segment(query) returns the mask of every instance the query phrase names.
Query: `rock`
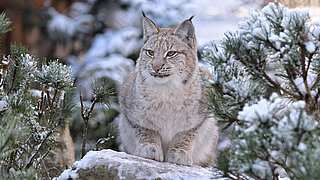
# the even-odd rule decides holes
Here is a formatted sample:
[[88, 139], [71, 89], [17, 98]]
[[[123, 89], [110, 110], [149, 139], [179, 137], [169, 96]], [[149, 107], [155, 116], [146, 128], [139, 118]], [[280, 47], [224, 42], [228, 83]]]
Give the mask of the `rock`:
[[74, 163], [72, 169], [65, 170], [58, 178], [55, 178], [55, 180], [66, 180], [70, 179], [89, 180], [110, 179], [114, 180], [125, 179], [131, 180], [136, 179], [209, 179], [213, 178], [215, 174], [213, 170], [209, 168], [205, 168], [198, 166], [192, 166], [192, 167], [177, 165], [166, 162], [159, 162], [127, 154], [123, 152], [118, 152], [111, 150], [102, 150], [100, 151], [92, 151], [88, 152], [86, 156], [82, 159]]
[[41, 163], [42, 169], [41, 167], [42, 171], [41, 173], [42, 175], [42, 179], [52, 179], [52, 177], [55, 177], [62, 173], [66, 168], [71, 167], [75, 160], [73, 141], [72, 140], [69, 129], [69, 124], [67, 120], [65, 124], [65, 125], [61, 127], [59, 127], [58, 132], [59, 132], [56, 137], [58, 141], [56, 146], [51, 150], [50, 150], [48, 154], [44, 159], [42, 165]]

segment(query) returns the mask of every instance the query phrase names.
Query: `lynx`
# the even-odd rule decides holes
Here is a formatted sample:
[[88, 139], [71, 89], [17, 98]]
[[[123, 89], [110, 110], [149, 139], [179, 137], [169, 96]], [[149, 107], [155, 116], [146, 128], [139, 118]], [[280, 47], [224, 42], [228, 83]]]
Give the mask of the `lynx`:
[[159, 161], [164, 161], [184, 165], [199, 165], [207, 167], [211, 165], [214, 159], [215, 151], [218, 139], [218, 130], [214, 118], [206, 118], [201, 111], [202, 107], [200, 102], [202, 94], [199, 73], [197, 54], [197, 46], [194, 27], [191, 21], [193, 17], [182, 22], [176, 29], [166, 28], [161, 28], [156, 25], [143, 13], [143, 36], [144, 44], [140, 51], [140, 56], [137, 62], [136, 68], [125, 80], [121, 88], [119, 95], [119, 99], [121, 111], [119, 122], [119, 137], [125, 151], [131, 154]]

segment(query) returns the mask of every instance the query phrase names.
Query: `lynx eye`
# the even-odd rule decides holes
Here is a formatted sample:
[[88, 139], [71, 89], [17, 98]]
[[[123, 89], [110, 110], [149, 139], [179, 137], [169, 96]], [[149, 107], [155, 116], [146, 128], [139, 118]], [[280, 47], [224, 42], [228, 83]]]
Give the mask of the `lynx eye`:
[[166, 56], [169, 57], [174, 57], [172, 56], [176, 55], [176, 51], [169, 51]]
[[154, 52], [151, 50], [146, 50], [146, 54], [151, 57], [155, 56], [154, 55]]

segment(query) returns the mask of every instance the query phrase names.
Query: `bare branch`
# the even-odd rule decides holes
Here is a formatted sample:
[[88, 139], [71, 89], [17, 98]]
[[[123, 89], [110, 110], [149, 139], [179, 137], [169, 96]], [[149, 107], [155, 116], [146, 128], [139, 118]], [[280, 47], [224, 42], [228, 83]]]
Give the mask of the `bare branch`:
[[84, 113], [84, 108], [82, 95], [81, 88], [81, 84], [79, 88], [80, 97], [81, 111], [82, 118], [85, 119], [84, 115], [83, 111]]
[[11, 94], [10, 93], [13, 89], [15, 83], [17, 70], [17, 66], [16, 68], [15, 66], [13, 74], [13, 78], [12, 83], [10, 88], [7, 92], [7, 95]]
[[311, 94], [307, 80], [308, 73], [306, 69], [306, 65], [305, 63], [306, 59], [305, 55], [306, 57], [306, 48], [305, 44], [299, 44], [299, 45], [301, 49], [301, 56], [302, 72], [302, 76], [305, 87], [306, 90], [310, 98], [311, 96], [312, 98]]
[[289, 77], [289, 79], [291, 83], [294, 87], [295, 89], [299, 94], [301, 99], [303, 98], [303, 95], [300, 91], [300, 90], [294, 81], [293, 77], [294, 75], [290, 74], [294, 72], [292, 72], [292, 68], [285, 68], [286, 71]]
[[266, 71], [262, 71], [263, 75], [266, 79], [267, 81], [271, 83], [274, 87], [280, 90], [289, 95], [290, 95], [295, 98], [301, 100], [301, 97], [298, 95], [285, 89], [282, 87], [277, 83], [270, 78], [265, 72]]
[[320, 74], [318, 74], [317, 78], [314, 84], [311, 86], [310, 90], [313, 90], [315, 87], [316, 89], [316, 87], [320, 80]]
[[306, 71], [308, 72], [311, 64], [312, 58], [312, 56], [315, 54], [310, 54], [310, 57], [309, 55], [307, 63], [307, 67]]
[[44, 111], [46, 103], [45, 98], [46, 98], [44, 94], [44, 91], [42, 91], [41, 94], [40, 102], [38, 102], [38, 123], [40, 124], [42, 120], [42, 118]]
[[49, 92], [47, 88], [46, 86], [44, 91], [46, 92], [49, 105], [50, 107], [51, 105], [51, 100]]
[[32, 164], [35, 157], [37, 156], [41, 149], [43, 145], [44, 145], [48, 138], [53, 132], [53, 130], [49, 131], [45, 137], [40, 144], [40, 146], [39, 144], [36, 150], [33, 154], [29, 159], [27, 163], [24, 167], [23, 169], [25, 170], [29, 168]]
[[81, 90], [81, 84], [80, 87], [80, 91], [79, 89], [80, 97], [81, 111], [81, 115], [83, 119], [84, 123], [83, 135], [82, 148], [82, 159], [85, 155], [86, 147], [85, 148], [86, 144], [87, 138], [88, 122], [89, 120], [92, 112], [93, 112], [94, 107], [96, 103], [96, 100], [93, 101], [89, 110], [88, 109], [84, 107], [83, 102], [83, 100]]
[[85, 122], [84, 125], [83, 134], [82, 149], [82, 153], [81, 157], [82, 159], [85, 155], [86, 148], [85, 145], [86, 147], [87, 136], [88, 122]]
[[[49, 102], [50, 108], [50, 117], [48, 123], [47, 121], [46, 129], [46, 131], [53, 122], [54, 117], [56, 110], [56, 106], [58, 106], [53, 103], [55, 102], [58, 91], [58, 87], [56, 87], [51, 103]], [[49, 93], [47, 90], [48, 100], [49, 101], [50, 97]]]

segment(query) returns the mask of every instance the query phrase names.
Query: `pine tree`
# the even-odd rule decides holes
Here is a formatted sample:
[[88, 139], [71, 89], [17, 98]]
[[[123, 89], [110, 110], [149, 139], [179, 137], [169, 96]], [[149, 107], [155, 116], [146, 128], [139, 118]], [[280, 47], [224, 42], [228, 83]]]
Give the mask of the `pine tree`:
[[233, 33], [227, 33], [221, 41], [212, 43], [212, 46], [205, 48], [203, 58], [207, 62], [213, 67], [213, 80], [208, 82], [211, 86], [206, 95], [210, 101], [207, 105], [209, 113], [213, 113], [220, 123], [223, 129], [231, 128], [230, 145], [225, 151], [220, 153], [216, 164], [219, 169], [223, 171], [223, 176], [233, 179], [278, 179], [279, 175], [288, 177], [292, 179], [318, 179], [320, 175], [320, 128], [319, 124], [320, 118], [319, 114], [320, 108], [320, 63], [319, 59], [320, 45], [320, 24], [311, 22], [308, 11], [296, 9], [290, 10], [279, 4], [271, 3], [263, 8], [261, 13], [253, 12], [244, 21], [240, 22], [238, 30]]
[[[51, 148], [53, 148], [56, 142], [56, 129], [63, 124], [63, 120], [67, 118], [70, 114], [62, 112], [69, 107], [65, 103], [67, 93], [73, 86], [73, 78], [71, 78], [71, 69], [57, 60], [42, 64], [38, 64], [37, 59], [28, 53], [27, 47], [21, 45], [13, 44], [11, 47], [11, 55], [4, 56], [0, 63], [1, 68], [0, 85], [0, 100], [1, 104], [0, 115], [0, 179], [29, 179], [40, 178], [41, 163]], [[11, 22], [6, 18], [4, 14], [0, 14], [0, 32], [5, 33], [9, 31]]]

